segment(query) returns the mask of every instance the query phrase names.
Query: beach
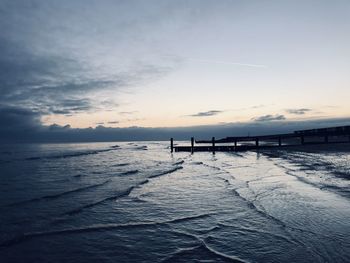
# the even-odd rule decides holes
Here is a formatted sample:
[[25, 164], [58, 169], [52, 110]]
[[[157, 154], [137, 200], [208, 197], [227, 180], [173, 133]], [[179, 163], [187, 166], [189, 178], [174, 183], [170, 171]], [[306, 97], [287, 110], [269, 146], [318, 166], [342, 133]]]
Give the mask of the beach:
[[120, 142], [114, 143], [4, 145], [1, 151], [0, 220], [0, 262], [241, 262], [350, 262], [350, 170], [350, 152], [348, 147], [330, 150], [317, 148], [285, 150], [215, 153], [170, 153], [168, 142]]

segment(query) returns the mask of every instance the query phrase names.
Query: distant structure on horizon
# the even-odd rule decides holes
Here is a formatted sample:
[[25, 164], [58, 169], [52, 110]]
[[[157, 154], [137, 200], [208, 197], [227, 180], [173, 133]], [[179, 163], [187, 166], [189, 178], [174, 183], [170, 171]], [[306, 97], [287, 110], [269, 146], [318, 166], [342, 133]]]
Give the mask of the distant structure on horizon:
[[[275, 148], [286, 147], [301, 145], [309, 145], [337, 143], [350, 143], [350, 125], [342, 126], [321, 128], [301, 130], [294, 131], [293, 133], [280, 134], [257, 136], [244, 136], [228, 137], [217, 140], [213, 136], [211, 140], [201, 140], [195, 141], [193, 137], [191, 139], [191, 146], [174, 146], [173, 139], [171, 137], [171, 152], [178, 152], [183, 151], [192, 153], [196, 151], [209, 151], [214, 153], [217, 151], [240, 151]], [[211, 146], [194, 146], [194, 142], [198, 144], [211, 144]], [[235, 145], [224, 145], [216, 146], [216, 144], [229, 144], [232, 143]]]

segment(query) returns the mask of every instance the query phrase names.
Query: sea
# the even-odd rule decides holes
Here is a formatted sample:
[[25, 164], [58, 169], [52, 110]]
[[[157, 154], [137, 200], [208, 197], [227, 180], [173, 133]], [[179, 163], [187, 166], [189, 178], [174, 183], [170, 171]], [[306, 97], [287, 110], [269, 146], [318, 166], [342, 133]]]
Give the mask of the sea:
[[4, 144], [0, 148], [0, 262], [212, 262], [350, 262], [350, 150], [321, 151], [279, 150], [222, 153], [196, 152], [192, 154], [184, 152], [170, 153], [169, 142], [114, 142], [110, 143], [46, 144]]

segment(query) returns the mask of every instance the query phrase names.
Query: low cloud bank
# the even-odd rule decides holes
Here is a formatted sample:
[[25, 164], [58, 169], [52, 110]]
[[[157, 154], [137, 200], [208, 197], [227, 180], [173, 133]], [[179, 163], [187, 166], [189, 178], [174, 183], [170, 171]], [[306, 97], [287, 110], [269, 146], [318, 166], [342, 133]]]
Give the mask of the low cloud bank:
[[188, 140], [193, 136], [198, 139], [207, 139], [213, 136], [219, 138], [229, 136], [262, 135], [267, 134], [291, 132], [295, 130], [333, 126], [350, 125], [350, 118], [324, 119], [301, 121], [288, 121], [286, 120], [266, 122], [259, 122], [255, 121], [242, 123], [231, 123], [212, 125], [185, 127], [161, 128], [155, 128], [135, 127], [123, 128], [105, 127], [101, 125], [94, 128], [87, 128], [81, 129], [73, 128], [69, 125], [62, 126], [58, 125], [45, 126], [40, 123], [40, 114], [23, 109], [15, 108], [0, 108], [0, 142], [91, 142], [114, 141], [167, 140], [172, 137], [176, 140]]

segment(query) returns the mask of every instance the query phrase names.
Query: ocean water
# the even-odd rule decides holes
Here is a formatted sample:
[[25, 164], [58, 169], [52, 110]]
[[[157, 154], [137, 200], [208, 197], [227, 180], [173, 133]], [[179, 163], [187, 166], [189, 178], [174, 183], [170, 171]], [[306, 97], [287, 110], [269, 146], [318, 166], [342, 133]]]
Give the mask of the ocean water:
[[0, 262], [350, 262], [350, 151], [334, 152], [310, 152], [288, 151], [229, 153], [194, 153], [169, 153], [168, 142], [126, 142], [122, 143], [53, 144], [2, 145], [0, 151]]

